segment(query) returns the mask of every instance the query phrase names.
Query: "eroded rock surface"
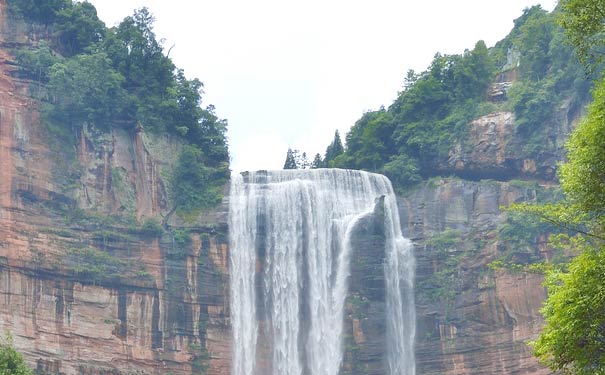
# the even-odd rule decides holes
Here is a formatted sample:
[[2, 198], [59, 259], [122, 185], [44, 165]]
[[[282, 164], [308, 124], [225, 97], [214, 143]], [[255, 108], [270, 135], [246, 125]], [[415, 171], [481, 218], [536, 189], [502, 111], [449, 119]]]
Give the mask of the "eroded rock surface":
[[[516, 270], [492, 266], [506, 254], [498, 232], [507, 215], [499, 209], [514, 202], [535, 201], [539, 186], [526, 186], [522, 183], [485, 181], [475, 182], [452, 179], [440, 179], [432, 181], [403, 199], [400, 206], [404, 233], [415, 241], [415, 252], [417, 259], [416, 297], [418, 320], [416, 354], [419, 374], [549, 374], [548, 370], [537, 363], [527, 342], [536, 338], [542, 323], [539, 310], [546, 295], [542, 275], [529, 272], [520, 264]], [[540, 254], [535, 243], [536, 253], [546, 258], [546, 254]], [[525, 254], [512, 254], [520, 257]]]

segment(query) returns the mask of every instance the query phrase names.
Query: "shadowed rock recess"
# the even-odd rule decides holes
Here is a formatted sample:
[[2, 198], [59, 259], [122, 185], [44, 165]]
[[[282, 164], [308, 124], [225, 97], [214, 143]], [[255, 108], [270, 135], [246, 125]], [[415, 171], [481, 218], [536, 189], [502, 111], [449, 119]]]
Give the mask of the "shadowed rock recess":
[[[0, 333], [11, 332], [15, 346], [39, 374], [94, 375], [125, 374], [231, 374], [234, 351], [230, 299], [228, 198], [212, 212], [205, 212], [187, 223], [178, 218], [170, 202], [169, 179], [183, 145], [174, 137], [120, 129], [104, 132], [87, 125], [60, 144], [40, 118], [41, 104], [30, 95], [37, 85], [19, 76], [13, 50], [36, 43], [25, 25], [7, 18], [6, 0], [0, 0]], [[548, 228], [533, 225], [500, 209], [510, 203], [554, 199], [558, 193], [554, 167], [562, 158], [565, 139], [581, 114], [578, 106], [561, 105], [550, 126], [544, 126], [545, 151], [535, 154], [522, 151], [523, 137], [517, 132], [514, 113], [500, 111], [471, 121], [466, 142], [454, 145], [445, 159], [435, 161], [431, 176], [443, 174], [456, 177], [434, 177], [397, 197], [402, 234], [413, 241], [416, 264], [415, 288], [416, 320], [415, 349], [416, 374], [446, 375], [481, 374], [525, 375], [551, 373], [534, 359], [526, 342], [535, 338], [542, 324], [539, 309], [546, 295], [541, 274], [530, 273], [526, 265], [558, 256], [548, 245]], [[342, 363], [339, 374], [388, 374], [385, 342], [388, 335], [385, 272], [384, 206], [379, 200], [372, 212], [358, 220], [350, 239], [348, 290], [342, 309]], [[258, 368], [268, 369], [273, 354], [266, 335], [258, 341]], [[266, 334], [268, 319], [261, 320], [259, 332]], [[266, 314], [264, 303], [257, 303], [259, 316]], [[264, 288], [261, 278], [255, 280], [256, 291]], [[145, 229], [144, 222], [163, 225]]]

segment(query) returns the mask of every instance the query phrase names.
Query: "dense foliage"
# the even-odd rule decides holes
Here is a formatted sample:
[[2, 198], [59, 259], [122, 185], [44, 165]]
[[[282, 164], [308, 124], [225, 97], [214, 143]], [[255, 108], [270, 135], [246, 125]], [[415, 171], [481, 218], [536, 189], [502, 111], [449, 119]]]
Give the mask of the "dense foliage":
[[28, 368], [23, 358], [22, 354], [15, 350], [11, 343], [11, 338], [9, 336], [5, 338], [0, 338], [0, 375], [32, 375], [33, 371]]
[[334, 164], [334, 160], [344, 153], [344, 147], [342, 143], [340, 135], [338, 130], [336, 130], [333, 140], [326, 149], [325, 154], [323, 160], [317, 154], [314, 160], [314, 164], [317, 164], [317, 167], [332, 167]]
[[605, 355], [602, 350], [605, 340], [605, 320], [602, 315], [605, 307], [605, 284], [602, 279], [605, 271], [605, 247], [586, 243], [581, 245], [581, 252], [569, 265], [567, 270], [553, 269], [548, 273], [547, 282], [549, 293], [548, 301], [542, 311], [546, 319], [547, 323], [535, 345], [535, 354], [554, 370], [560, 370], [570, 374], [605, 374]]
[[220, 168], [213, 168], [208, 156], [200, 148], [193, 145], [185, 145], [179, 157], [178, 162], [173, 177], [172, 198], [177, 208], [177, 212], [185, 216], [194, 215], [203, 209], [207, 209], [215, 206], [220, 202], [222, 195], [222, 190], [229, 177], [228, 170]]
[[605, 47], [604, 28], [603, 23], [605, 19], [605, 1], [601, 0], [562, 0], [561, 5], [563, 9], [563, 13], [560, 22], [565, 29], [570, 42], [574, 45], [580, 60], [584, 65], [588, 72], [593, 72], [600, 70], [603, 60], [603, 56], [605, 52]]
[[577, 233], [566, 241], [578, 256], [572, 260], [567, 268], [553, 267], [548, 276], [549, 296], [543, 311], [547, 323], [535, 346], [535, 354], [553, 369], [575, 374], [605, 374], [605, 353], [603, 349], [605, 338], [605, 287], [603, 276], [605, 264], [605, 191], [603, 187], [605, 172], [605, 128], [602, 123], [605, 113], [605, 80], [600, 80], [594, 92], [594, 100], [585, 119], [572, 135], [568, 144], [568, 161], [560, 169], [561, 184], [566, 194], [566, 200], [559, 204], [526, 209], [539, 214], [548, 221], [556, 223]]
[[[420, 74], [410, 70], [405, 78], [403, 90], [390, 107], [368, 112], [359, 119], [347, 134], [345, 151], [323, 166], [369, 170], [384, 173], [400, 188], [412, 185], [424, 178], [438, 173], [439, 163], [447, 160], [448, 153], [456, 143], [468, 148], [468, 123], [479, 116], [501, 110], [515, 111], [518, 132], [527, 142], [524, 153], [535, 156], [542, 152], [547, 142], [541, 129], [550, 125], [558, 108], [564, 100], [572, 98], [571, 108], [586, 102], [589, 87], [580, 64], [573, 58], [573, 51], [565, 42], [564, 34], [556, 22], [557, 11], [549, 13], [536, 6], [526, 10], [515, 22], [514, 28], [506, 38], [489, 50], [481, 40], [472, 49], [458, 55], [436, 54], [429, 68]], [[513, 85], [507, 89], [505, 97], [494, 99], [488, 95], [491, 84], [498, 80], [498, 75], [512, 77]]]
[[87, 2], [74, 2], [70, 0], [9, 0], [9, 9], [35, 25], [44, 25], [50, 36], [50, 42], [41, 42], [33, 49], [21, 49], [15, 53], [20, 66], [20, 74], [38, 83], [41, 87], [34, 95], [44, 102], [44, 114], [50, 129], [56, 136], [71, 137], [79, 132], [83, 124], [91, 124], [105, 132], [117, 126], [132, 132], [143, 130], [158, 133], [167, 132], [183, 140], [187, 145], [183, 150], [171, 182], [176, 211], [192, 213], [219, 202], [228, 173], [229, 161], [226, 138], [226, 121], [216, 117], [213, 106], [202, 107], [203, 84], [197, 79], [187, 79], [183, 71], [176, 68], [153, 32], [154, 18], [146, 8], [139, 9], [131, 16], [125, 18], [117, 27], [107, 28], [99, 19], [93, 5]]
[[[542, 311], [546, 321], [545, 327], [534, 345], [535, 354], [553, 370], [571, 374], [605, 374], [605, 282], [603, 276], [605, 269], [605, 152], [605, 129], [603, 122], [605, 115], [605, 77], [598, 76], [593, 93], [594, 101], [589, 107], [585, 118], [572, 134], [567, 145], [568, 161], [559, 168], [561, 184], [566, 196], [562, 203], [537, 207], [521, 207], [526, 211], [537, 213], [544, 219], [572, 231], [573, 235], [559, 236], [559, 244], [565, 246], [568, 252], [578, 254], [565, 268], [551, 265], [547, 276], [548, 298]], [[605, 42], [605, 15], [603, 11], [605, 3], [600, 0], [566, 0], [561, 2], [562, 12], [560, 19], [588, 72], [594, 73], [602, 69], [601, 52]]]

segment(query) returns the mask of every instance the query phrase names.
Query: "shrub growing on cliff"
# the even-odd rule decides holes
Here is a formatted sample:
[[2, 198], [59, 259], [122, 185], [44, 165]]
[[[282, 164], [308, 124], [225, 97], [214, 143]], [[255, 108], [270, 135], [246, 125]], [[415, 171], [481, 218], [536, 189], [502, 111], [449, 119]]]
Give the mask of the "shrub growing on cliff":
[[157, 220], [153, 218], [146, 218], [143, 222], [138, 232], [143, 236], [148, 237], [161, 237], [164, 231], [161, 223]]
[[222, 200], [222, 195], [223, 187], [229, 177], [228, 170], [219, 164], [213, 163], [198, 146], [191, 145], [185, 145], [182, 150], [172, 177], [171, 184], [172, 198], [175, 205], [176, 211], [180, 216], [190, 218], [196, 215], [201, 211], [217, 205]]
[[16, 55], [17, 62], [19, 66], [19, 74], [25, 77], [33, 80], [39, 83], [47, 83], [49, 78], [49, 73], [50, 67], [56, 63], [58, 59], [50, 47], [48, 43], [43, 41], [34, 49], [22, 49], [17, 52]]
[[17, 352], [12, 345], [12, 339], [9, 335], [4, 338], [0, 338], [0, 375], [32, 375], [33, 371], [28, 368], [21, 353]]

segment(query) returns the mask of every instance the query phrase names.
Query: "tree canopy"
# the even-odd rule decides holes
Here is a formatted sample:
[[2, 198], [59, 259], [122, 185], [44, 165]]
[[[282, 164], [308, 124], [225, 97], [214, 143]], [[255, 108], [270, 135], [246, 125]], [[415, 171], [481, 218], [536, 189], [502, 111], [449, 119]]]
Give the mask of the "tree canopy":
[[[323, 159], [319, 165], [322, 166], [329, 167], [332, 161], [336, 159], [339, 156], [344, 153], [344, 149], [340, 135], [338, 130], [336, 130], [333, 140], [327, 148]], [[314, 158], [318, 161], [317, 158], [318, 157]]]
[[601, 67], [605, 53], [605, 0], [561, 0], [560, 5], [562, 9], [562, 14], [559, 20], [561, 25], [565, 28], [568, 37], [571, 43], [575, 48], [579, 58], [586, 68], [589, 73], [595, 72], [596, 69]]
[[50, 91], [54, 97], [54, 107], [51, 113], [54, 121], [76, 126], [86, 122], [96, 124], [98, 127], [108, 129], [115, 118], [115, 110], [121, 106], [125, 95], [122, 85], [124, 78], [112, 68], [111, 61], [104, 52], [99, 53], [78, 55], [73, 58], [56, 63], [50, 68], [49, 77], [49, 85]]

